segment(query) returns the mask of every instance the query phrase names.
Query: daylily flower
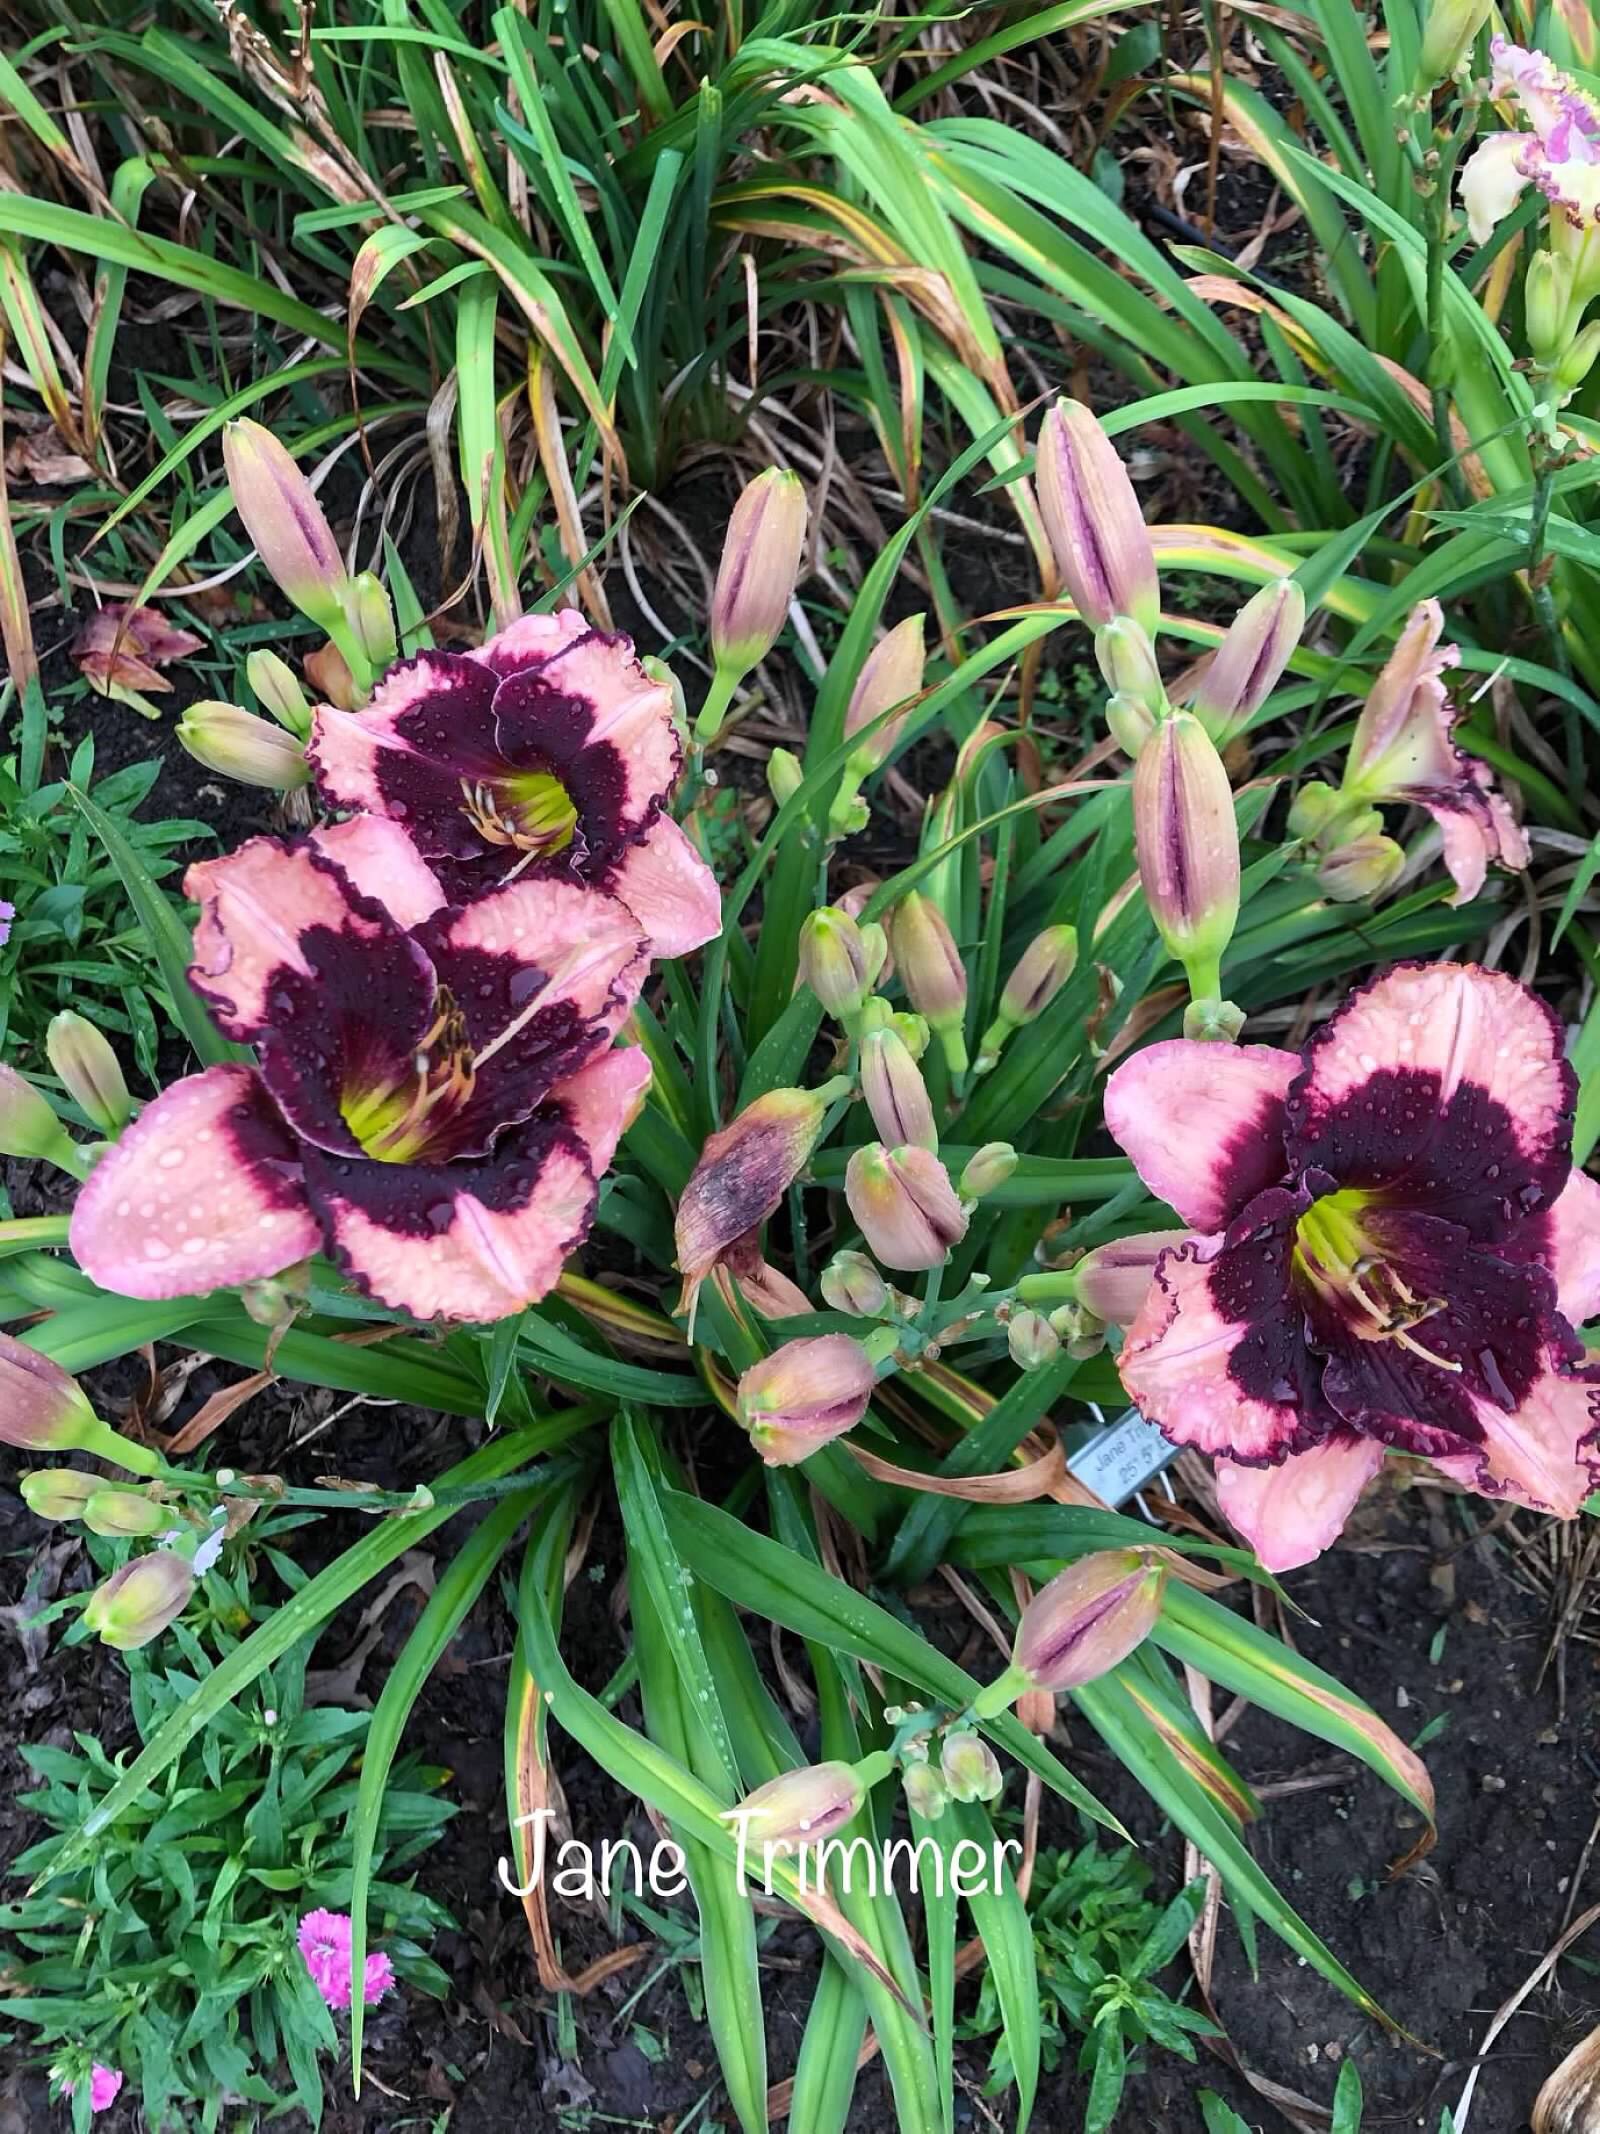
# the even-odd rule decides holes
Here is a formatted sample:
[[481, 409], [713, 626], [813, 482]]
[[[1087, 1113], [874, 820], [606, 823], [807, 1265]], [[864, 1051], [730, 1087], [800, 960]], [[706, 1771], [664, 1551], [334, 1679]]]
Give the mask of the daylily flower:
[[[1458, 661], [1457, 647], [1439, 644], [1445, 618], [1437, 601], [1419, 602], [1371, 690], [1356, 727], [1339, 796], [1339, 816], [1358, 818], [1377, 803], [1414, 803], [1428, 810], [1443, 835], [1445, 864], [1457, 887], [1451, 903], [1466, 903], [1480, 891], [1490, 859], [1512, 870], [1526, 867], [1530, 855], [1527, 840], [1485, 764], [1456, 747], [1451, 735], [1458, 718], [1441, 676]], [[1336, 849], [1337, 840], [1323, 836], [1324, 849]]]
[[457, 903], [504, 881], [543, 878], [589, 885], [627, 903], [658, 957], [685, 954], [721, 930], [720, 897], [711, 871], [664, 809], [682, 758], [669, 689], [646, 675], [626, 638], [595, 631], [571, 609], [521, 618], [477, 651], [461, 654], [428, 649], [390, 669], [363, 708], [317, 707], [308, 754], [323, 798], [399, 823]]
[[1118, 1360], [1124, 1385], [1142, 1413], [1174, 1441], [1215, 1455], [1222, 1508], [1272, 1570], [1307, 1562], [1332, 1541], [1389, 1446], [1424, 1457], [1475, 1490], [1571, 1518], [1582, 1506], [1600, 1462], [1600, 1368], [1586, 1367], [1573, 1328], [1600, 1306], [1600, 1186], [1572, 1168], [1570, 1142], [1576, 1085], [1555, 1017], [1530, 991], [1501, 973], [1449, 963], [1395, 966], [1352, 995], [1301, 1052], [1163, 1041], [1118, 1067], [1107, 1084], [1105, 1120], [1149, 1187], [1201, 1235], [1164, 1253]]
[[169, 692], [173, 684], [158, 670], [202, 650], [203, 638], [169, 623], [158, 608], [117, 604], [100, 608], [88, 618], [74, 641], [71, 655], [80, 672], [98, 694], [156, 716], [143, 699], [149, 693]]
[[201, 907], [190, 977], [227, 1037], [256, 1046], [258, 1065], [219, 1065], [175, 1083], [151, 1104], [96, 1167], [74, 1206], [70, 1241], [81, 1266], [107, 1290], [162, 1299], [260, 1280], [325, 1250], [362, 1292], [420, 1319], [496, 1321], [546, 1293], [591, 1223], [601, 1178], [649, 1080], [648, 1062], [637, 1049], [610, 1050], [647, 970], [645, 943], [627, 906], [568, 880], [525, 878], [456, 909], [396, 825], [363, 816], [287, 845], [260, 838], [190, 869], [184, 886]]

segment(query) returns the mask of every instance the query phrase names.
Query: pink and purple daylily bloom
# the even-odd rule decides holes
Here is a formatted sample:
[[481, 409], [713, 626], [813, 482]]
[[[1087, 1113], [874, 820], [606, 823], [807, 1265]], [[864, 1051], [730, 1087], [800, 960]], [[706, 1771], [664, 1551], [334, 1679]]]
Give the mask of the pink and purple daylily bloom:
[[1468, 1487], [1572, 1517], [1600, 1474], [1600, 1367], [1587, 1366], [1573, 1328], [1600, 1307], [1600, 1186], [1571, 1166], [1570, 1142], [1576, 1085], [1554, 1016], [1530, 991], [1504, 975], [1466, 965], [1395, 966], [1352, 995], [1301, 1052], [1174, 1040], [1151, 1046], [1114, 1071], [1106, 1088], [1106, 1122], [1148, 1184], [1197, 1234], [1163, 1254], [1118, 1359], [1124, 1385], [1141, 1412], [1176, 1442], [1215, 1455], [1221, 1508], [1272, 1570], [1307, 1562], [1332, 1542], [1388, 1446], [1425, 1457]]
[[568, 879], [526, 877], [457, 908], [397, 825], [365, 815], [286, 845], [262, 838], [190, 869], [185, 887], [201, 906], [190, 978], [226, 1036], [256, 1048], [256, 1065], [218, 1065], [176, 1083], [155, 1100], [95, 1168], [74, 1206], [70, 1244], [82, 1268], [108, 1291], [157, 1300], [265, 1278], [325, 1250], [363, 1293], [421, 1320], [497, 1321], [546, 1293], [590, 1227], [602, 1177], [650, 1079], [640, 1050], [611, 1047], [648, 971], [646, 943], [628, 906]]
[[571, 609], [521, 618], [478, 650], [462, 654], [428, 649], [390, 669], [367, 704], [354, 712], [321, 705], [315, 717], [308, 755], [324, 799], [399, 823], [457, 903], [514, 876], [568, 880], [601, 889], [631, 908], [657, 957], [681, 955], [716, 935], [721, 925], [720, 897], [711, 871], [664, 808], [681, 766], [681, 749], [668, 688], [647, 676], [627, 638], [596, 631]]

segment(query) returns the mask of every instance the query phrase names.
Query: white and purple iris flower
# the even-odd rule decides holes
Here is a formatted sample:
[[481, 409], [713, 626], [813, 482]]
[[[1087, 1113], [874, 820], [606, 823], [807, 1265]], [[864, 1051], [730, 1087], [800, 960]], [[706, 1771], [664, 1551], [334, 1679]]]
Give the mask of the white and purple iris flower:
[[1525, 119], [1530, 130], [1494, 132], [1481, 141], [1461, 170], [1460, 189], [1474, 243], [1485, 243], [1498, 222], [1510, 212], [1530, 183], [1552, 203], [1550, 226], [1552, 246], [1567, 259], [1579, 284], [1589, 284], [1600, 267], [1600, 106], [1542, 52], [1518, 47], [1499, 35], [1492, 42], [1491, 99], [1511, 106]]
[[639, 1049], [612, 1046], [649, 970], [643, 927], [629, 905], [570, 879], [531, 874], [457, 906], [398, 825], [369, 814], [286, 844], [262, 838], [190, 869], [185, 886], [201, 907], [190, 979], [227, 1037], [255, 1047], [256, 1065], [216, 1065], [165, 1090], [97, 1165], [74, 1206], [70, 1242], [81, 1267], [108, 1291], [150, 1299], [196, 1294], [270, 1276], [324, 1250], [362, 1293], [420, 1320], [498, 1321], [546, 1293], [590, 1227], [603, 1175], [650, 1079]]
[[1174, 1441], [1215, 1456], [1221, 1509], [1272, 1570], [1305, 1563], [1330, 1544], [1390, 1447], [1425, 1457], [1466, 1486], [1570, 1518], [1600, 1478], [1600, 1367], [1588, 1366], [1574, 1329], [1600, 1307], [1600, 1186], [1572, 1166], [1570, 1147], [1576, 1085], [1553, 1014], [1512, 978], [1469, 965], [1395, 966], [1352, 995], [1301, 1052], [1174, 1040], [1153, 1045], [1115, 1070], [1106, 1088], [1106, 1122], [1149, 1186], [1196, 1234], [1164, 1252], [1118, 1359], [1124, 1386], [1142, 1413]]
[[319, 791], [328, 802], [396, 822], [435, 870], [452, 902], [465, 902], [509, 877], [563, 879], [599, 889], [629, 905], [657, 957], [680, 956], [715, 936], [721, 925], [720, 897], [711, 871], [664, 807], [680, 768], [681, 748], [668, 687], [649, 678], [626, 638], [593, 630], [575, 610], [523, 617], [478, 650], [462, 654], [427, 649], [389, 670], [366, 706], [348, 712], [324, 704], [316, 712], [308, 753]]

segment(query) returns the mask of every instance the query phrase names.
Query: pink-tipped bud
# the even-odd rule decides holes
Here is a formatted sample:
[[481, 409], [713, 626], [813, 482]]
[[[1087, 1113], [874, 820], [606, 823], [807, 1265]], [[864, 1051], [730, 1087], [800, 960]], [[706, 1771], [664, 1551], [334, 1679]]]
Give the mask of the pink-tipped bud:
[[1004, 1186], [1016, 1171], [1019, 1161], [1018, 1152], [1011, 1144], [999, 1141], [984, 1144], [977, 1148], [962, 1170], [958, 1189], [962, 1200], [979, 1200], [994, 1194]]
[[938, 1136], [930, 1096], [916, 1060], [898, 1032], [891, 1025], [865, 1034], [860, 1042], [860, 1070], [862, 1089], [879, 1136], [889, 1146], [913, 1145], [930, 1150], [937, 1150]]
[[205, 768], [245, 785], [281, 791], [294, 790], [309, 784], [311, 775], [303, 742], [279, 725], [229, 703], [205, 700], [187, 707], [174, 732], [185, 750]]
[[100, 1419], [74, 1379], [53, 1360], [10, 1334], [0, 1333], [0, 1441], [30, 1452], [84, 1449], [127, 1470], [150, 1472], [159, 1464], [154, 1453], [121, 1437]]
[[75, 1170], [79, 1161], [73, 1141], [44, 1097], [21, 1074], [0, 1062], [0, 1155], [49, 1161], [64, 1169]]
[[1037, 483], [1039, 504], [1058, 570], [1082, 619], [1092, 627], [1101, 628], [1119, 614], [1130, 617], [1153, 635], [1159, 623], [1159, 592], [1154, 552], [1130, 478], [1116, 449], [1088, 407], [1064, 398], [1045, 417], [1038, 444]]
[[1077, 929], [1067, 923], [1047, 928], [1033, 939], [1014, 968], [1003, 989], [996, 1016], [981, 1040], [974, 1071], [984, 1073], [992, 1070], [1012, 1032], [1035, 1021], [1073, 975], [1078, 959]]
[[303, 658], [303, 670], [308, 681], [320, 700], [340, 710], [353, 711], [363, 702], [349, 665], [338, 645], [330, 641]]
[[770, 1216], [807, 1163], [824, 1124], [828, 1105], [839, 1090], [832, 1083], [819, 1090], [777, 1089], [760, 1096], [723, 1129], [709, 1137], [679, 1203], [675, 1225], [678, 1267], [691, 1282], [704, 1278], [721, 1255]]
[[90, 1532], [109, 1538], [142, 1538], [161, 1531], [172, 1524], [172, 1512], [141, 1492], [101, 1486], [84, 1503], [81, 1516]]
[[1375, 901], [1394, 885], [1404, 868], [1406, 856], [1402, 847], [1387, 835], [1368, 833], [1345, 842], [1321, 859], [1317, 869], [1317, 886], [1324, 896], [1336, 903]]
[[941, 1747], [940, 1770], [950, 1797], [959, 1802], [991, 1801], [999, 1797], [1004, 1783], [1002, 1769], [992, 1750], [979, 1734], [966, 1729], [946, 1733]]
[[801, 926], [798, 945], [798, 972], [829, 1014], [842, 1022], [858, 1014], [879, 976], [888, 952], [884, 929], [873, 921], [864, 925], [837, 907], [825, 906], [809, 914]]
[[398, 642], [392, 607], [387, 592], [374, 572], [364, 570], [351, 581], [350, 620], [356, 637], [376, 674], [380, 674], [397, 658]]
[[1008, 1321], [1006, 1329], [1008, 1350], [1014, 1363], [1024, 1371], [1041, 1368], [1055, 1361], [1061, 1351], [1061, 1338], [1047, 1318], [1035, 1310], [1024, 1308], [1014, 1312]]
[[837, 1760], [786, 1772], [755, 1789], [734, 1808], [722, 1811], [722, 1820], [733, 1826], [748, 1846], [815, 1844], [845, 1828], [862, 1808], [868, 1790], [857, 1768]]
[[944, 915], [930, 898], [913, 890], [894, 905], [889, 924], [889, 941], [898, 974], [916, 1010], [937, 1034], [953, 1071], [961, 1071], [967, 1063], [962, 1031], [967, 1001], [967, 979], [964, 965]]
[[1135, 841], [1141, 882], [1153, 919], [1170, 953], [1193, 971], [1197, 966], [1216, 965], [1232, 936], [1239, 912], [1240, 862], [1235, 813], [1229, 781], [1214, 742], [1194, 715], [1177, 711], [1164, 720], [1136, 763], [1132, 780]]
[[807, 525], [806, 495], [798, 476], [787, 470], [767, 469], [743, 489], [730, 516], [711, 608], [710, 639], [717, 667], [738, 677], [748, 672], [771, 650], [783, 628], [796, 587]]
[[251, 690], [264, 711], [302, 742], [309, 738], [312, 720], [311, 707], [299, 682], [286, 661], [269, 649], [258, 648], [246, 657], [246, 677]]
[[249, 420], [228, 423], [223, 432], [224, 464], [234, 506], [266, 570], [295, 608], [331, 634], [345, 627], [350, 580], [334, 537], [310, 484], [287, 449], [265, 428]]
[[889, 1290], [879, 1270], [865, 1254], [851, 1250], [843, 1250], [835, 1255], [821, 1276], [820, 1287], [824, 1300], [832, 1309], [854, 1316], [877, 1318], [883, 1313], [889, 1301]]
[[87, 1501], [105, 1487], [104, 1477], [77, 1469], [39, 1469], [21, 1477], [20, 1490], [25, 1503], [36, 1516], [53, 1523], [79, 1520]]
[[1302, 635], [1306, 612], [1305, 597], [1297, 581], [1289, 577], [1262, 587], [1239, 612], [1219, 646], [1198, 672], [1191, 690], [1192, 709], [1219, 747], [1243, 729], [1274, 689]]
[[70, 1010], [53, 1016], [46, 1033], [46, 1051], [53, 1069], [92, 1127], [103, 1136], [114, 1139], [128, 1122], [132, 1108], [131, 1098], [116, 1055], [106, 1037], [93, 1024]]
[[1094, 645], [1097, 662], [1109, 690], [1119, 697], [1141, 704], [1157, 717], [1166, 709], [1167, 698], [1153, 644], [1146, 628], [1128, 616], [1117, 616], [1095, 632]]
[[771, 1465], [795, 1465], [854, 1427], [865, 1413], [877, 1379], [874, 1365], [861, 1344], [848, 1335], [836, 1334], [793, 1340], [745, 1371], [738, 1382], [738, 1417], [764, 1461]]
[[944, 1167], [934, 1153], [915, 1145], [890, 1150], [875, 1141], [854, 1152], [846, 1171], [846, 1198], [852, 1214], [876, 1257], [885, 1265], [896, 1270], [922, 1270], [941, 1265], [966, 1232], [969, 1216]]
[[137, 1557], [110, 1576], [91, 1595], [84, 1609], [84, 1621], [107, 1645], [122, 1651], [142, 1648], [166, 1629], [184, 1610], [197, 1585], [191, 1565], [175, 1553], [160, 1551]]
[[902, 1773], [902, 1784], [907, 1803], [911, 1810], [925, 1821], [935, 1822], [943, 1815], [950, 1799], [950, 1791], [940, 1770], [927, 1763], [911, 1763]]
[[1013, 1651], [1013, 1664], [1035, 1687], [1057, 1693], [1078, 1688], [1109, 1672], [1138, 1647], [1157, 1621], [1167, 1576], [1165, 1565], [1136, 1550], [1091, 1553], [1068, 1567], [1035, 1596], [1021, 1616]]
[[1182, 1246], [1190, 1236], [1189, 1232], [1179, 1230], [1144, 1233], [1119, 1239], [1090, 1251], [1072, 1270], [1077, 1301], [1099, 1320], [1120, 1326], [1131, 1326], [1146, 1298], [1157, 1262], [1164, 1251]]
[[[872, 650], [859, 673], [845, 714], [845, 737], [852, 738], [881, 718], [885, 722], [859, 741], [851, 759], [854, 769], [863, 777], [886, 761], [902, 733], [914, 699], [922, 690], [926, 656], [923, 615], [907, 618], [886, 634]], [[885, 717], [895, 706], [905, 706], [897, 717]]]

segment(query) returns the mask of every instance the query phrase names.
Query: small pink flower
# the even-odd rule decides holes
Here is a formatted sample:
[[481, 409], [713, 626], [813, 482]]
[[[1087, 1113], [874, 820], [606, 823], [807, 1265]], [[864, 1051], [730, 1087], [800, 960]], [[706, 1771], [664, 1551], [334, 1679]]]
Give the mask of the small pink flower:
[[0, 899], [0, 947], [4, 946], [9, 938], [12, 922], [15, 916], [15, 906], [10, 902]]
[[[298, 1945], [314, 1984], [329, 2007], [340, 2011], [351, 2006], [352, 1921], [349, 1916], [320, 1908], [304, 1915], [299, 1924]], [[363, 1997], [366, 2005], [376, 2004], [393, 1985], [394, 1977], [390, 1957], [380, 1952], [368, 1955], [364, 1964]]]
[[[115, 2101], [123, 2086], [125, 2078], [123, 2073], [97, 2062], [92, 2064], [90, 2082], [90, 2097], [91, 2111], [97, 2114], [107, 2108]], [[69, 2099], [74, 2093], [76, 2085], [72, 2080], [61, 2083], [61, 2096]]]

